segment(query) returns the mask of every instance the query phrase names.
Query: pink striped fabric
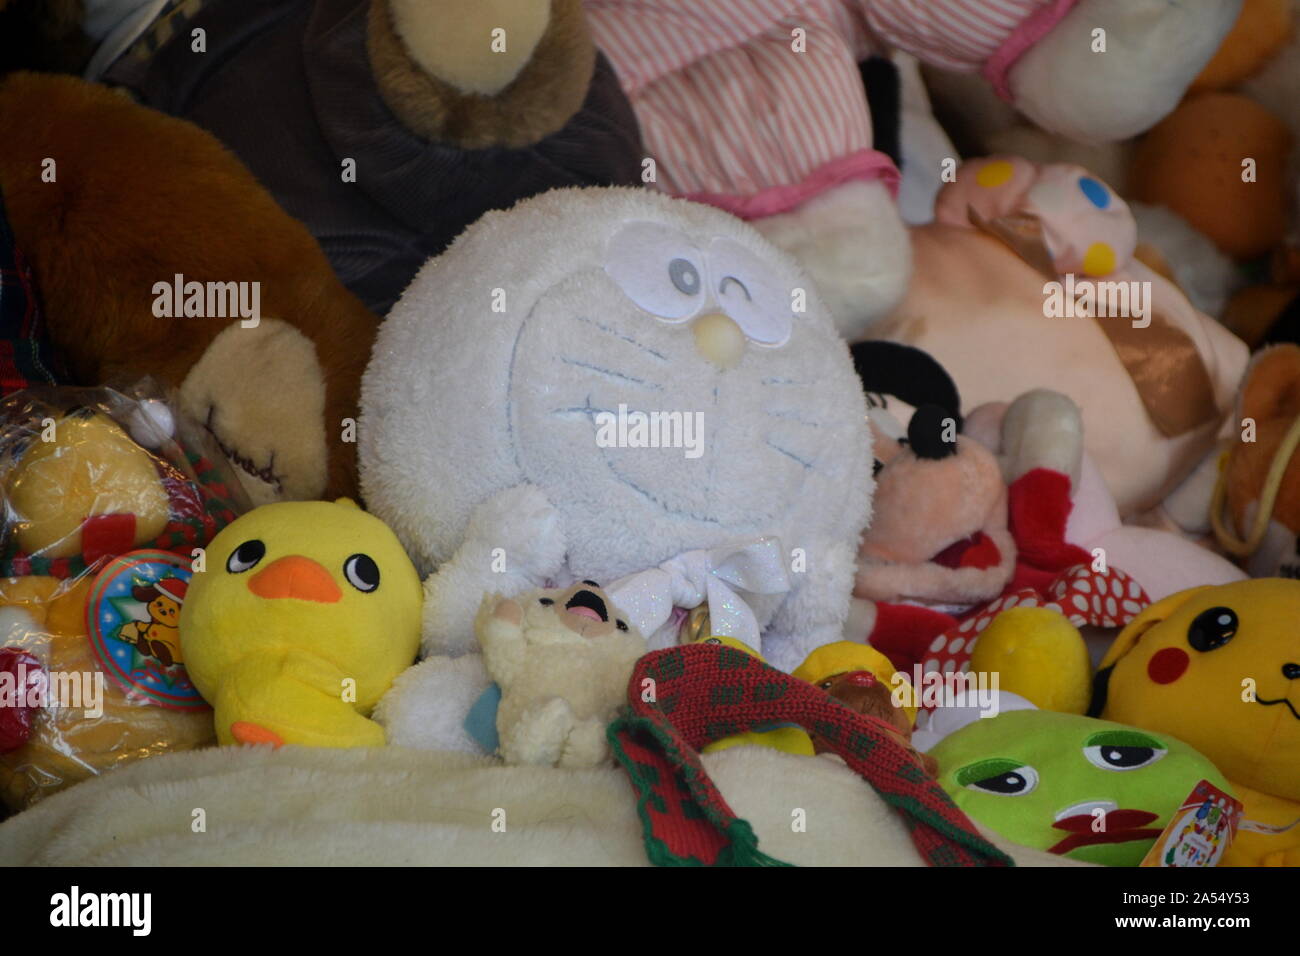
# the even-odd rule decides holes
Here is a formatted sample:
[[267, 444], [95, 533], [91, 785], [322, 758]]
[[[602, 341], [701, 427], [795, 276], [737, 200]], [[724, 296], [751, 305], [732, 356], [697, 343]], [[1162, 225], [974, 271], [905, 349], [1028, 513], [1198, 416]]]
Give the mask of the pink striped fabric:
[[[880, 179], [895, 186], [898, 172], [885, 157], [873, 150], [870, 115], [857, 64], [873, 47], [859, 0], [586, 0], [589, 19], [596, 41], [612, 62], [635, 107], [647, 148], [656, 161], [658, 188], [673, 194], [702, 198], [749, 218], [784, 211], [847, 179]], [[794, 30], [803, 29], [807, 49], [794, 51]]]
[[913, 53], [926, 62], [952, 70], [977, 71], [1009, 41], [1021, 25], [1042, 8], [1051, 6], [1054, 0], [870, 0], [866, 15], [870, 28], [888, 43]]

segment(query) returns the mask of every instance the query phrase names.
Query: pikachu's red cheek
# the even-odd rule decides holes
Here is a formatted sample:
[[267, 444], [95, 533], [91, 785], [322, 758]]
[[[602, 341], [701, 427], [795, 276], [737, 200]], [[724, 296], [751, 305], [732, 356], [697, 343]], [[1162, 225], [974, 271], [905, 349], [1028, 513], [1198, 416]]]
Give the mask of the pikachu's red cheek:
[[1165, 648], [1154, 654], [1148, 663], [1148, 674], [1150, 679], [1157, 684], [1169, 684], [1179, 679], [1185, 672], [1190, 662], [1188, 654], [1179, 648]]

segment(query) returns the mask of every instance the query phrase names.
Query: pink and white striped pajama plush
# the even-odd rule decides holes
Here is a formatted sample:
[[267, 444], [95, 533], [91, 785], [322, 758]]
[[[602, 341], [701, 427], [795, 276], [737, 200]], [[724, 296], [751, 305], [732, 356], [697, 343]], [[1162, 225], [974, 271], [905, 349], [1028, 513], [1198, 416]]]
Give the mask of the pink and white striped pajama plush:
[[647, 148], [656, 162], [657, 187], [669, 193], [705, 201], [749, 220], [787, 212], [828, 189], [853, 180], [880, 180], [896, 191], [899, 173], [888, 157], [873, 149], [871, 117], [857, 64], [885, 44], [902, 48], [938, 65], [974, 70], [998, 63], [993, 82], [1005, 89], [1005, 70], [1058, 21], [1076, 0], [585, 0], [596, 42], [611, 60], [635, 108]]

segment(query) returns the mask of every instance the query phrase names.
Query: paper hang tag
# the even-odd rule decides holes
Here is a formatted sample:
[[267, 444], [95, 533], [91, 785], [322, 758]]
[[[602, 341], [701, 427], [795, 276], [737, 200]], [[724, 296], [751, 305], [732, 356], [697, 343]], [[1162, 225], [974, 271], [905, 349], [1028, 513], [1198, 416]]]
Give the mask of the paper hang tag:
[[1180, 806], [1141, 862], [1140, 867], [1208, 867], [1217, 865], [1227, 851], [1242, 824], [1243, 803], [1205, 780], [1201, 780]]

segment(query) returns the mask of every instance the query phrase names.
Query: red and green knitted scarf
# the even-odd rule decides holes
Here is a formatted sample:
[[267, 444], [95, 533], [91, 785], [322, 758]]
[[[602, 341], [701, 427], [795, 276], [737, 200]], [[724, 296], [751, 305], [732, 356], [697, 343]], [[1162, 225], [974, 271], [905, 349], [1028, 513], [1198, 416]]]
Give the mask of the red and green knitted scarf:
[[979, 835], [971, 822], [881, 721], [855, 712], [812, 685], [777, 670], [750, 655], [724, 645], [693, 644], [649, 653], [639, 660], [629, 684], [629, 708], [608, 727], [608, 737], [616, 757], [629, 774], [636, 791], [649, 859], [657, 865], [786, 865], [760, 852], [751, 824], [736, 817], [703, 768], [698, 750], [712, 741], [748, 731], [761, 732], [780, 725], [797, 724], [829, 741], [842, 758], [902, 815], [921, 857], [934, 866], [1013, 866], [1012, 860]]

